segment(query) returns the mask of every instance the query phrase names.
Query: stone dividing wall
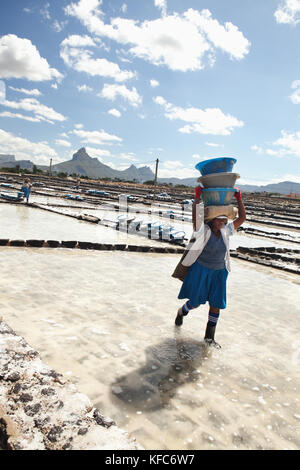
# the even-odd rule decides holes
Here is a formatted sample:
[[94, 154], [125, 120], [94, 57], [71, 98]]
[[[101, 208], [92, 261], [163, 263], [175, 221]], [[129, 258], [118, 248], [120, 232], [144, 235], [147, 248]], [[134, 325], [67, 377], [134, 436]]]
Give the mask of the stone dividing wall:
[[116, 244], [96, 243], [92, 242], [69, 240], [71, 241], [43, 240], [38, 240], [34, 239], [30, 240], [19, 240], [0, 239], [0, 246], [27, 247], [43, 247], [56, 248], [60, 247], [65, 248], [73, 248], [106, 251], [118, 250], [123, 251], [152, 252], [150, 253], [163, 253], [182, 254], [185, 250], [182, 248], [178, 248], [166, 246], [167, 247], [157, 247], [138, 245]]
[[5, 450], [137, 450], [142, 448], [139, 444], [109, 418], [102, 416], [98, 409], [94, 407], [87, 396], [79, 392], [74, 385], [43, 363], [39, 357], [39, 353], [33, 349], [5, 323], [0, 319], [0, 449]]
[[[18, 240], [0, 239], [0, 246], [23, 247], [33, 247], [66, 248], [105, 251], [112, 251], [117, 250], [121, 251], [134, 252], [170, 254], [184, 254], [185, 248], [165, 247], [157, 247], [137, 245], [115, 244], [108, 244], [79, 241], [35, 240]], [[279, 269], [296, 274], [300, 274], [300, 261], [299, 256], [300, 250], [295, 250], [282, 248], [268, 247], [253, 248], [239, 247], [235, 250], [230, 250], [230, 255], [241, 260], [248, 261], [274, 268]]]
[[237, 249], [230, 252], [230, 255], [239, 259], [252, 262], [274, 268], [283, 270], [292, 273], [296, 274], [300, 274], [300, 250], [295, 250], [286, 248], [264, 247], [255, 248], [243, 247], [238, 247]]

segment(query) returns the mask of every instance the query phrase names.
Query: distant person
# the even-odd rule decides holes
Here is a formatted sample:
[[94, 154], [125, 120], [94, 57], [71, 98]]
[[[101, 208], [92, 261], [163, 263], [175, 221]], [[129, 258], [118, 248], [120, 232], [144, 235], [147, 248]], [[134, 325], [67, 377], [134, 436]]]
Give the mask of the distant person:
[[24, 182], [21, 188], [21, 192], [23, 192], [24, 196], [26, 199], [26, 203], [28, 203], [31, 190], [32, 185], [31, 184], [28, 178], [25, 178]]
[[75, 187], [78, 191], [80, 188], [80, 179], [77, 179], [76, 186]]
[[[221, 347], [214, 339], [216, 326], [219, 318], [220, 309], [226, 309], [226, 283], [228, 274], [230, 267], [229, 236], [233, 235], [237, 229], [246, 220], [246, 214], [240, 189], [236, 188], [234, 196], [238, 203], [238, 217], [233, 222], [229, 223], [226, 215], [220, 215], [211, 220], [202, 220], [199, 211], [199, 206], [202, 190], [201, 186], [195, 187], [195, 200], [193, 206], [193, 223], [194, 233], [193, 235], [195, 239], [174, 271], [173, 276], [183, 280], [182, 286], [178, 296], [179, 299], [188, 299], [186, 303], [178, 310], [175, 322], [176, 326], [181, 326], [183, 322], [183, 317], [187, 315], [189, 311], [208, 301], [209, 305], [208, 321], [204, 338], [207, 343], [219, 348]], [[184, 274], [179, 275], [179, 268], [183, 270]]]

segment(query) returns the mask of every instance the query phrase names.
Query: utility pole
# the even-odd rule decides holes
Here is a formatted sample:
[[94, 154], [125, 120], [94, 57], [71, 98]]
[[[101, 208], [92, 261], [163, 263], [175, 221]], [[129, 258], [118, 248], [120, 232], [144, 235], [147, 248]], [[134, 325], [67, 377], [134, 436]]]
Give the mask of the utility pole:
[[52, 158], [50, 158], [50, 163], [49, 174], [49, 178], [53, 177], [52, 176]]
[[155, 196], [155, 192], [157, 184], [157, 180], [158, 168], [159, 159], [157, 157], [156, 162], [155, 176], [154, 183], [153, 199], [154, 202]]

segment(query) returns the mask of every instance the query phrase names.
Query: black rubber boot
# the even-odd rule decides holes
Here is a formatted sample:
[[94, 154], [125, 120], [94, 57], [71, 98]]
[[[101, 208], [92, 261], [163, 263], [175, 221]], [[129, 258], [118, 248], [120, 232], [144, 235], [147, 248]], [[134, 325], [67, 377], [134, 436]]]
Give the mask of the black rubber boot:
[[207, 344], [210, 345], [214, 346], [215, 348], [219, 349], [221, 348], [220, 344], [215, 341], [214, 338], [216, 327], [216, 325], [212, 326], [208, 324], [207, 325], [204, 339]]
[[185, 313], [182, 311], [182, 307], [180, 307], [177, 313], [177, 315], [175, 321], [175, 325], [177, 326], [181, 326], [183, 322], [183, 317], [187, 315], [188, 313], [189, 312]]

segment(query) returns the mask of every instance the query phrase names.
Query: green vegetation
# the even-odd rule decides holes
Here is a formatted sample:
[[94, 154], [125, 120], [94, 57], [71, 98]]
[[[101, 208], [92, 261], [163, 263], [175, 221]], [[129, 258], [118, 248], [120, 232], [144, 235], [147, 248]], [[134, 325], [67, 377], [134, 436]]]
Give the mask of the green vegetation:
[[144, 181], [143, 184], [148, 185], [154, 185], [155, 181], [153, 180], [146, 180], [148, 181]]
[[27, 175], [34, 174], [43, 174], [44, 172], [36, 167], [34, 164], [32, 169], [21, 169], [19, 164], [14, 167], [2, 167], [0, 168], [0, 172], [18, 174], [29, 174]]

